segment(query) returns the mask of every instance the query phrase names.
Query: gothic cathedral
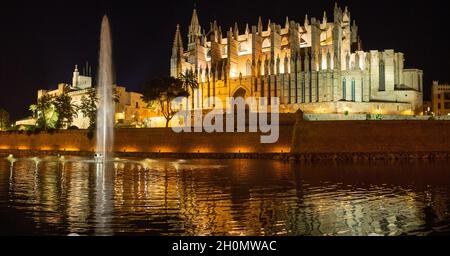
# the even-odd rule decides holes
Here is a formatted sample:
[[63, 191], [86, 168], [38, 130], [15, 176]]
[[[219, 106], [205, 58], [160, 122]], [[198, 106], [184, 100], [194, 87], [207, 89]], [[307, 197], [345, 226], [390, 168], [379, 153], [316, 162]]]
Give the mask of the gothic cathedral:
[[177, 25], [171, 60], [171, 76], [176, 77], [188, 70], [192, 70], [197, 77], [202, 96], [196, 107], [207, 109], [213, 108], [212, 103], [203, 99], [214, 97], [224, 100], [228, 97], [279, 97], [281, 113], [294, 113], [300, 109], [306, 113], [329, 114], [378, 114], [413, 115], [420, 112], [423, 102], [423, 72], [419, 69], [404, 69], [404, 54], [393, 50], [376, 51], [378, 50], [364, 51], [358, 32], [358, 28], [347, 7], [343, 9], [336, 5], [334, 9], [333, 21], [329, 21], [325, 12], [322, 20], [306, 17], [302, 24], [287, 18], [284, 26], [270, 21], [265, 27], [260, 17], [257, 26], [246, 25], [244, 33], [240, 33], [237, 23], [224, 34], [217, 21], [211, 22], [208, 33], [201, 27], [196, 9], [194, 9], [188, 35], [188, 43], [185, 49], [179, 26]]

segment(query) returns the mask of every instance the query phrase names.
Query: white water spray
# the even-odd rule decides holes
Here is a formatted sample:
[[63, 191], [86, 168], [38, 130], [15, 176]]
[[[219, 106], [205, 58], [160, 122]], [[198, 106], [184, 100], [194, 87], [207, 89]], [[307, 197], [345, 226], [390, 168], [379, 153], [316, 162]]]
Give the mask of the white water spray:
[[114, 128], [114, 120], [115, 106], [113, 100], [113, 87], [112, 54], [112, 41], [109, 21], [106, 15], [103, 18], [101, 27], [100, 50], [99, 56], [98, 87], [98, 94], [99, 102], [97, 114], [97, 122], [96, 155], [101, 157], [103, 162], [111, 159], [113, 150]]

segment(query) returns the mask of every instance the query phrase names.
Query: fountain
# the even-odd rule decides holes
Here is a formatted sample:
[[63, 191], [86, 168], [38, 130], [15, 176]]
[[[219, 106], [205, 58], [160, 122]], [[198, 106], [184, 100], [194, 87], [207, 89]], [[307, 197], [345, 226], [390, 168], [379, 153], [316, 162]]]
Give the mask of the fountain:
[[98, 94], [99, 102], [97, 110], [96, 133], [96, 152], [94, 156], [94, 160], [96, 164], [96, 189], [94, 217], [97, 223], [96, 229], [103, 230], [108, 230], [112, 213], [110, 202], [107, 198], [111, 198], [112, 189], [109, 183], [106, 182], [106, 177], [110, 177], [115, 173], [106, 171], [109, 166], [106, 166], [105, 163], [113, 161], [114, 125], [115, 105], [113, 99], [113, 79], [112, 56], [112, 41], [109, 20], [105, 14], [102, 21], [101, 30], [99, 59], [98, 76]]
[[115, 107], [113, 100], [113, 93], [112, 48], [112, 41], [109, 21], [106, 15], [103, 18], [101, 27], [100, 50], [99, 55], [98, 92], [99, 102], [97, 114], [97, 128], [95, 161], [103, 163], [111, 159], [113, 150], [114, 117]]

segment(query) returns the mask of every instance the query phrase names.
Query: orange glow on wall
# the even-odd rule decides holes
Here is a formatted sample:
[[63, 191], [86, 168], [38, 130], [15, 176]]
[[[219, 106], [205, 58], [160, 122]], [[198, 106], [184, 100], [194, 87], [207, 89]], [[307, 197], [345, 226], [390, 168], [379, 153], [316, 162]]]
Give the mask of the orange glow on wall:
[[213, 151], [212, 149], [208, 147], [203, 147], [203, 146], [201, 147], [194, 148], [190, 151], [193, 153], [212, 153]]
[[124, 148], [120, 151], [127, 153], [127, 152], [130, 153], [135, 153], [140, 152], [138, 148], [134, 147], [128, 147]]
[[158, 148], [156, 151], [156, 152], [163, 153], [172, 153], [176, 151], [172, 148], [168, 147], [160, 147], [162, 148]]
[[237, 148], [233, 148], [231, 153], [255, 153], [255, 150], [249, 147], [235, 147]]
[[1, 145], [0, 148], [0, 150], [9, 150], [10, 148], [10, 147], [5, 145]]
[[274, 153], [290, 153], [291, 149], [287, 147], [275, 147], [277, 148], [273, 148], [272, 151]]
[[74, 147], [65, 147], [67, 148], [63, 148], [61, 149], [60, 147], [59, 151], [75, 152], [81, 151], [79, 150], [81, 149]]

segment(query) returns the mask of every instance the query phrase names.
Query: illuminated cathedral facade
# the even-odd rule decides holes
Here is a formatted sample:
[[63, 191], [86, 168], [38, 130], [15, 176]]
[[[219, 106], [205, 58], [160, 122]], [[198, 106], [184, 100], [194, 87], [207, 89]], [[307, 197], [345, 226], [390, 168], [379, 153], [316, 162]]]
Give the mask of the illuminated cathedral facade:
[[179, 25], [177, 26], [171, 60], [171, 76], [176, 77], [188, 70], [192, 70], [197, 77], [202, 95], [195, 104], [196, 108], [210, 109], [214, 107], [214, 102], [207, 101], [206, 98], [215, 97], [224, 101], [228, 97], [279, 97], [281, 113], [293, 113], [300, 109], [305, 113], [342, 114], [380, 114], [413, 115], [421, 112], [423, 101], [423, 71], [416, 69], [405, 69], [404, 64], [404, 54], [393, 50], [376, 51], [378, 50], [364, 51], [358, 33], [358, 28], [347, 7], [343, 9], [336, 5], [334, 9], [333, 20], [329, 20], [326, 14], [320, 19], [306, 17], [302, 24], [287, 18], [283, 26], [269, 21], [264, 27], [261, 17], [256, 26], [246, 25], [244, 32], [240, 32], [237, 24], [225, 33], [215, 20], [211, 23], [208, 32], [202, 28], [199, 21], [197, 11], [193, 12], [186, 45], [184, 45]]

